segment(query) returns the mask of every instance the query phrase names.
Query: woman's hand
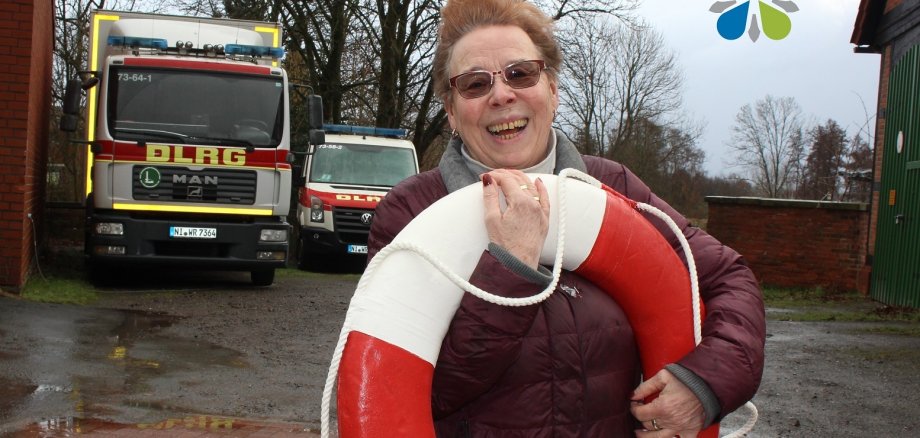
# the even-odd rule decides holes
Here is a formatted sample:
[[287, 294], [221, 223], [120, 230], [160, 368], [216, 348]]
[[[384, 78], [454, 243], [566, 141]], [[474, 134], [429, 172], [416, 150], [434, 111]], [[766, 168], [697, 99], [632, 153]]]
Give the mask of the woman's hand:
[[[537, 268], [541, 251], [548, 231], [550, 206], [546, 187], [539, 178], [534, 183], [521, 170], [497, 169], [482, 175], [485, 212], [485, 223], [490, 241], [501, 246], [530, 267]], [[499, 191], [505, 196], [506, 209], [501, 209]]]
[[[705, 413], [701, 403], [694, 393], [667, 370], [663, 369], [650, 379], [643, 382], [637, 387], [632, 396], [633, 401], [631, 411], [634, 417], [640, 421], [645, 429], [636, 431], [636, 437], [641, 438], [656, 438], [673, 437], [678, 435], [682, 438], [695, 438], [703, 425]], [[650, 403], [643, 405], [642, 400], [659, 392], [658, 397]]]

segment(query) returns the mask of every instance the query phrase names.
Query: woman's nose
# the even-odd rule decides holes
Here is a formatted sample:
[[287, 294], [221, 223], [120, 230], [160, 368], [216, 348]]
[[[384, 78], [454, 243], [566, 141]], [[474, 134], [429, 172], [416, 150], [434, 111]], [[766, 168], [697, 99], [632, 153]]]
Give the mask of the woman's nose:
[[516, 97], [516, 90], [511, 87], [507, 84], [504, 81], [501, 77], [495, 77], [495, 78], [489, 99], [492, 106], [500, 106], [515, 101]]

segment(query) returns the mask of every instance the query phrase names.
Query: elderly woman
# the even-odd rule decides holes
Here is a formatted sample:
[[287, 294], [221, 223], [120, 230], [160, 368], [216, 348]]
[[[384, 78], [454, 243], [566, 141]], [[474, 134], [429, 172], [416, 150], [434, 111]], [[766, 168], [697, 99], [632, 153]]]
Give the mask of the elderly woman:
[[[539, 253], [547, 234], [550, 208], [545, 186], [538, 180], [532, 184], [526, 173], [556, 173], [565, 168], [581, 169], [633, 200], [651, 204], [667, 212], [681, 227], [694, 252], [706, 311], [702, 343], [679, 361], [643, 381], [633, 331], [618, 304], [595, 285], [571, 272], [563, 272], [556, 292], [540, 305], [502, 308], [466, 293], [445, 337], [434, 373], [432, 406], [437, 435], [444, 437], [486, 436], [491, 437], [560, 436], [599, 437], [629, 436], [650, 437], [691, 436], [750, 400], [760, 384], [764, 357], [765, 327], [763, 302], [755, 277], [737, 253], [695, 227], [658, 197], [623, 165], [601, 158], [581, 155], [573, 144], [551, 127], [559, 101], [557, 83], [562, 54], [552, 32], [552, 20], [531, 4], [518, 0], [449, 0], [444, 9], [432, 76], [447, 113], [453, 134], [437, 168], [411, 178], [394, 188], [378, 206], [369, 241], [369, 260], [421, 211], [449, 193], [473, 183], [484, 184], [485, 224], [490, 241], [469, 281], [480, 288], [512, 298], [534, 295], [550, 283], [547, 267], [538, 266]], [[639, 401], [655, 393], [660, 396], [648, 405]], [[667, 238], [665, 225], [652, 221]], [[508, 202], [504, 209], [498, 202], [500, 193]]]

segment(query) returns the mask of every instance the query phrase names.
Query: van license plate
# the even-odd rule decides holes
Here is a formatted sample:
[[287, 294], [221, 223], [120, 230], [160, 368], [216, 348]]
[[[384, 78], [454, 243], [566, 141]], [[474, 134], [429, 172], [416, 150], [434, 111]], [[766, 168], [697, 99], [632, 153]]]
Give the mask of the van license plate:
[[217, 237], [216, 228], [188, 227], [179, 227], [171, 226], [169, 229], [169, 236], [172, 238], [208, 239], [214, 239]]
[[365, 245], [348, 245], [347, 249], [348, 253], [359, 254], [367, 254], [369, 248]]

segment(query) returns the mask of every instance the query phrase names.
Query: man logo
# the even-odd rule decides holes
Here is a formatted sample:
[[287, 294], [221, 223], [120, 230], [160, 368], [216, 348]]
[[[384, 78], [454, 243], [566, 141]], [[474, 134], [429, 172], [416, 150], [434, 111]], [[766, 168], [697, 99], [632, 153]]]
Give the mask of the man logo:
[[199, 186], [188, 186], [187, 189], [187, 197], [190, 198], [194, 198], [201, 199], [203, 196], [203, 187]]
[[362, 224], [369, 226], [371, 225], [373, 218], [373, 213], [364, 213], [362, 214], [360, 219]]

